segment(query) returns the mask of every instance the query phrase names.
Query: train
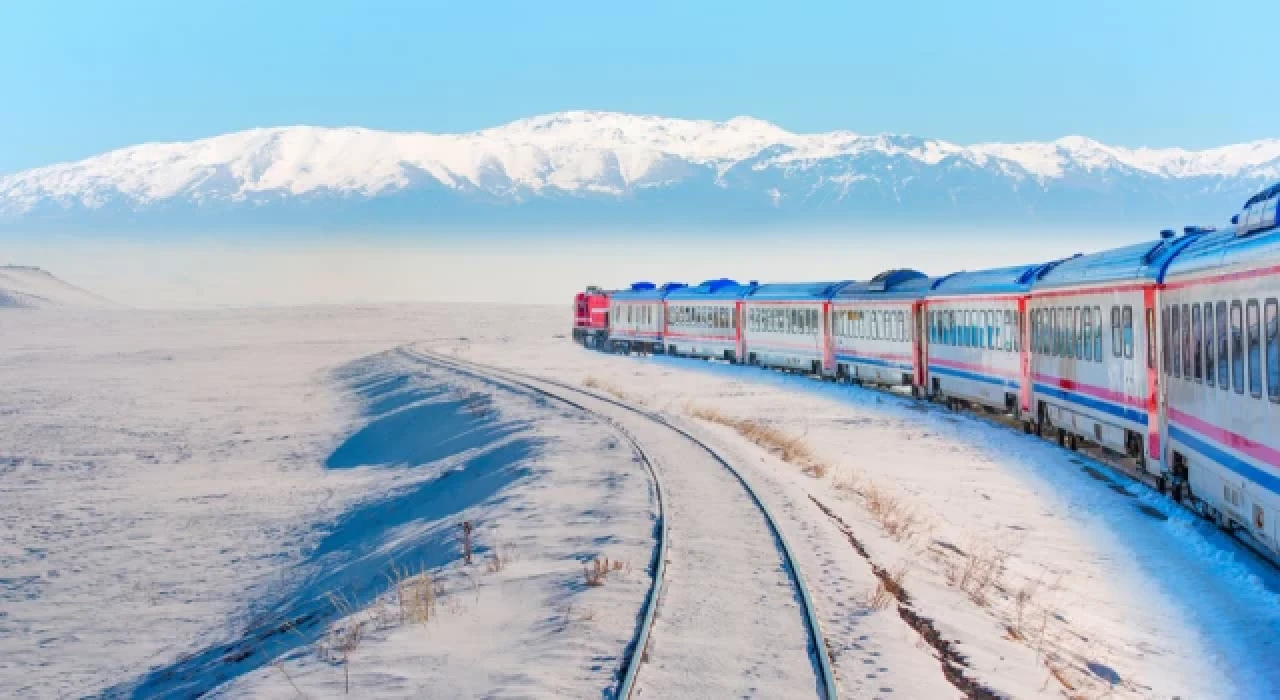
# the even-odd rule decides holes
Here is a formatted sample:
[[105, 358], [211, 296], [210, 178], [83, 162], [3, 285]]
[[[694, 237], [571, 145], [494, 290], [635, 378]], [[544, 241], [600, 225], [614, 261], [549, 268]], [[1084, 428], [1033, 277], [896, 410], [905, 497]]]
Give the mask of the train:
[[638, 282], [625, 289], [588, 288], [575, 296], [573, 338], [585, 347], [614, 352], [665, 354], [800, 372], [831, 380], [892, 389], [918, 398], [1000, 414], [1026, 432], [1053, 438], [1068, 448], [1094, 447], [1123, 460], [1140, 478], [1228, 530], [1243, 535], [1274, 561], [1280, 560], [1280, 234], [1277, 224], [1280, 182], [1252, 195], [1227, 226], [1164, 230], [1154, 239], [1116, 249], [1015, 266], [931, 276], [912, 269], [890, 269], [870, 279], [781, 284], [714, 279], [695, 284]]

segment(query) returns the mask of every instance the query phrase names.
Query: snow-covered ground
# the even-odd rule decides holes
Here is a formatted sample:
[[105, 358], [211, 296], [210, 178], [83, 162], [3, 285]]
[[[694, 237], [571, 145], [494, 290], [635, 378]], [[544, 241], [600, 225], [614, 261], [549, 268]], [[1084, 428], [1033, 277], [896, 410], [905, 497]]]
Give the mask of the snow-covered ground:
[[[145, 696], [213, 688], [224, 697], [328, 697], [415, 696], [599, 697], [612, 687], [648, 585], [655, 505], [648, 476], [612, 427], [551, 402], [415, 362], [395, 349], [408, 343], [579, 384], [589, 377], [690, 427], [743, 469], [781, 521], [815, 597], [843, 693], [847, 697], [958, 697], [930, 647], [894, 604], [874, 605], [875, 567], [902, 575], [910, 613], [928, 619], [963, 659], [955, 666], [965, 678], [1012, 697], [1280, 697], [1280, 576], [1210, 528], [1139, 487], [1074, 454], [985, 422], [891, 396], [745, 368], [674, 359], [607, 356], [578, 348], [565, 338], [566, 308], [424, 305], [171, 313], [129, 311], [0, 313], [0, 695], [24, 697]], [[689, 415], [694, 407], [761, 422], [804, 439], [829, 472], [814, 478], [722, 425]], [[582, 566], [598, 556], [619, 562], [604, 586], [585, 586]], [[424, 622], [394, 594], [412, 589], [432, 599]], [[475, 523], [475, 562], [461, 563], [463, 521]], [[866, 553], [865, 558], [813, 498], [844, 523]]]

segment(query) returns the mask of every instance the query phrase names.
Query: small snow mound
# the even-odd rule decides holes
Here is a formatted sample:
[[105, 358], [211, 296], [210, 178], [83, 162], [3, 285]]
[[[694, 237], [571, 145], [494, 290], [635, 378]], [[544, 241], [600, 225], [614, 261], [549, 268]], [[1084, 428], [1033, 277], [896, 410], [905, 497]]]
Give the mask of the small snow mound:
[[2, 265], [0, 269], [0, 309], [26, 309], [71, 308], [87, 309], [118, 308], [120, 305], [62, 281], [47, 271], [37, 267], [13, 265]]

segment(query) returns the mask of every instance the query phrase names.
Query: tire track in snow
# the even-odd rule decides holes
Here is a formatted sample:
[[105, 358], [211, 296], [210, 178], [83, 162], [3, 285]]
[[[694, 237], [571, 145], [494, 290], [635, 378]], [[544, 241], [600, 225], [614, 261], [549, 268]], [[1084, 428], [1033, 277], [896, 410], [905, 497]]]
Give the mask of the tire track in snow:
[[[615, 697], [787, 697], [814, 692], [830, 700], [838, 696], [829, 654], [811, 597], [790, 548], [772, 516], [742, 474], [705, 443], [657, 415], [571, 385], [418, 350], [404, 352], [415, 358], [478, 374], [557, 398], [609, 420], [632, 440], [647, 444], [655, 478], [665, 484], [661, 518], [673, 534], [666, 570], [668, 577], [655, 576], [660, 613], [650, 603], [642, 620], [627, 668]], [[645, 663], [643, 676], [636, 679], [641, 663]]]

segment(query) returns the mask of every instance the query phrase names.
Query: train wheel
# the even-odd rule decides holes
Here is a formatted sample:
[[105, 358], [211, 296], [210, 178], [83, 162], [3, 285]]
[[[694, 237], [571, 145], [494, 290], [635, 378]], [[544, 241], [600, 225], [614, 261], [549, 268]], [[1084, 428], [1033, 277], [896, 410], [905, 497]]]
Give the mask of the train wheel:
[[1024, 433], [1029, 435], [1033, 433], [1032, 425], [1030, 421], [1022, 420], [1022, 428]]
[[1066, 431], [1061, 428], [1057, 428], [1057, 442], [1060, 447], [1066, 447]]

